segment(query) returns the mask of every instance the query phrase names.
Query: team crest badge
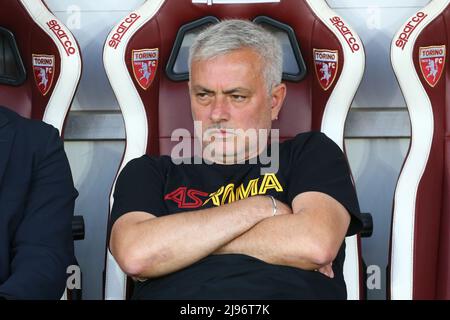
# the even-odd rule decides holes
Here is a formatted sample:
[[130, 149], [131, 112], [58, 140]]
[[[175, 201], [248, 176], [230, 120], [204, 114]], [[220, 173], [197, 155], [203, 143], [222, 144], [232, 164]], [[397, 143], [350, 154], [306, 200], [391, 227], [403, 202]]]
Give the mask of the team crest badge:
[[52, 55], [36, 54], [32, 54], [32, 63], [34, 76], [36, 84], [41, 94], [45, 96], [49, 91], [52, 86], [54, 76], [55, 68], [55, 57]]
[[336, 75], [338, 71], [338, 50], [333, 50], [313, 49], [313, 52], [315, 68], [317, 78], [324, 91], [328, 90], [333, 83], [335, 79]]
[[435, 86], [439, 80], [443, 72], [445, 64], [446, 56], [446, 48], [445, 44], [440, 46], [420, 47], [419, 50], [419, 58], [421, 71], [423, 76], [427, 82], [431, 87]]
[[146, 90], [151, 84], [154, 80], [158, 64], [158, 60], [159, 52], [158, 48], [150, 49], [132, 50], [132, 60], [133, 72], [136, 80], [142, 88], [142, 89]]

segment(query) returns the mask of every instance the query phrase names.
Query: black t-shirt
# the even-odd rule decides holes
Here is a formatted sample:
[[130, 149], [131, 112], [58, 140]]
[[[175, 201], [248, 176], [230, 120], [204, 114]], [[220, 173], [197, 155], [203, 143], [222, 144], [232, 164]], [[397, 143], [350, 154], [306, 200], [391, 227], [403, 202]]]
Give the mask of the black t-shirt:
[[[262, 163], [245, 163], [232, 165], [210, 164], [193, 164], [195, 159], [191, 158], [191, 164], [174, 164], [169, 156], [151, 157], [146, 155], [128, 162], [118, 178], [114, 194], [114, 203], [111, 215], [111, 225], [123, 214], [133, 211], [145, 211], [159, 217], [180, 212], [213, 207], [258, 194], [268, 194], [291, 206], [294, 197], [302, 192], [316, 191], [328, 194], [342, 204], [351, 215], [351, 221], [347, 236], [359, 232], [362, 226], [358, 202], [345, 156], [337, 145], [323, 134], [318, 132], [300, 133], [293, 139], [281, 143], [279, 147], [279, 170], [275, 173], [261, 174]], [[301, 270], [297, 268], [270, 264], [256, 258], [241, 254], [210, 255], [186, 268], [162, 277], [136, 283], [133, 298], [140, 299], [346, 299], [346, 290], [343, 275], [343, 264], [345, 256], [345, 243], [343, 243], [333, 264], [335, 277], [332, 279], [318, 272]]]

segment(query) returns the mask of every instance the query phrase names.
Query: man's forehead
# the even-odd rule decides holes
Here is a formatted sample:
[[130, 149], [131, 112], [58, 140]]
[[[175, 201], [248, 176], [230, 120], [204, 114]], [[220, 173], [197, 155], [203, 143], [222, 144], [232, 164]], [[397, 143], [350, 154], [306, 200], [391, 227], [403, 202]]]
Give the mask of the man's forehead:
[[209, 68], [217, 66], [227, 68], [230, 64], [243, 65], [247, 65], [252, 69], [261, 67], [262, 58], [255, 50], [248, 48], [243, 48], [220, 54], [216, 56], [202, 58], [198, 58], [191, 61], [191, 71], [198, 71], [198, 68]]
[[213, 61], [222, 58], [227, 58], [233, 56], [240, 56], [238, 57], [246, 56], [253, 60], [257, 59], [262, 58], [259, 52], [253, 48], [249, 47], [239, 47], [241, 48], [236, 48], [225, 51], [211, 55], [199, 56], [193, 57], [192, 63], [198, 62]]

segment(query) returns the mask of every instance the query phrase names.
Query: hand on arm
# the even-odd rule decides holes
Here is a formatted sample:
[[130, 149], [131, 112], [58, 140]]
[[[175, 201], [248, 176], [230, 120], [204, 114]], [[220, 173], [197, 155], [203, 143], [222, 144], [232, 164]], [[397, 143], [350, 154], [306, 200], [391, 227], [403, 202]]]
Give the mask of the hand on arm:
[[[327, 275], [332, 275], [331, 265], [344, 239], [350, 220], [350, 216], [345, 208], [333, 198], [325, 194], [317, 192], [306, 192], [296, 196], [293, 201], [293, 214], [289, 214], [289, 207], [281, 202], [277, 202], [282, 214], [262, 221], [249, 230], [216, 251], [217, 254], [234, 253], [247, 254], [269, 263], [290, 266], [308, 270], [318, 270]], [[260, 198], [259, 200], [271, 208], [271, 204]]]

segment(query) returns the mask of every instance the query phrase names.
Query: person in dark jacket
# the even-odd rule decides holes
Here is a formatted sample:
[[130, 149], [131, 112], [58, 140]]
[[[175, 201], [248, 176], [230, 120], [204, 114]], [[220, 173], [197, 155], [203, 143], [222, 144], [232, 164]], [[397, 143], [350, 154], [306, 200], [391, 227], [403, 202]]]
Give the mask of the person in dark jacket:
[[60, 299], [63, 295], [66, 284], [68, 266], [75, 263], [74, 248], [71, 227], [75, 200], [78, 194], [74, 186], [69, 164], [58, 131], [52, 126], [40, 121], [26, 119], [6, 108], [0, 106], [0, 299]]

